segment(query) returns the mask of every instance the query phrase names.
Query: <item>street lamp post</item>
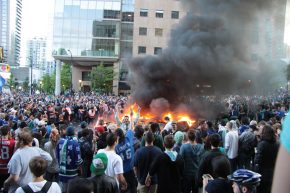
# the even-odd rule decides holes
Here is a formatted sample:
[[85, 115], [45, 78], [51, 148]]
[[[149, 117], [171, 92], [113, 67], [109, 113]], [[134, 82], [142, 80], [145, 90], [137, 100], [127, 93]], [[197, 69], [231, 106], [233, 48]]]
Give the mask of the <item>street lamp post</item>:
[[69, 49], [68, 51], [70, 54], [70, 66], [71, 72], [71, 76], [70, 79], [71, 77], [70, 91], [72, 94], [72, 53]]
[[30, 95], [32, 95], [32, 70], [33, 66], [32, 57], [27, 57], [28, 60], [29, 58], [30, 64]]

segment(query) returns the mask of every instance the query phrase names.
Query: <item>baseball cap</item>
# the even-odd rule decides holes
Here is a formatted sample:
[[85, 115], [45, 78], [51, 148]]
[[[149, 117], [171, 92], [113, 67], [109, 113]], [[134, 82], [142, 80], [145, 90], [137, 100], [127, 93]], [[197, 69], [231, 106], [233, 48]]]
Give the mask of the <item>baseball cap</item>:
[[87, 122], [86, 121], [83, 121], [80, 123], [80, 127], [83, 128], [87, 127]]
[[94, 129], [99, 133], [104, 133], [105, 131], [104, 127], [102, 126], [98, 126]]
[[90, 167], [91, 172], [95, 174], [97, 176], [103, 175], [107, 167], [108, 159], [106, 154], [104, 153], [99, 153], [95, 155], [93, 159], [92, 163]]

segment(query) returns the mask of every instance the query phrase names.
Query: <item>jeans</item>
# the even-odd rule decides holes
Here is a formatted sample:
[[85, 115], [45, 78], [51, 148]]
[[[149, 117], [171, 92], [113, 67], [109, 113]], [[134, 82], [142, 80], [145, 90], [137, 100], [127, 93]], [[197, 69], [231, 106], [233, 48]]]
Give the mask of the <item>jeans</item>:
[[232, 158], [234, 159], [229, 159], [231, 166], [231, 168], [232, 172], [233, 172], [238, 169], [238, 158]]
[[126, 191], [122, 191], [120, 192], [132, 193], [136, 193], [137, 191], [137, 181], [134, 173], [132, 169], [131, 171], [124, 173], [124, 177], [127, 183], [127, 189]]
[[184, 176], [182, 181], [182, 185], [183, 193], [190, 193], [192, 190], [192, 193], [196, 193], [198, 192], [198, 188], [195, 182], [196, 182], [196, 180], [195, 176]]

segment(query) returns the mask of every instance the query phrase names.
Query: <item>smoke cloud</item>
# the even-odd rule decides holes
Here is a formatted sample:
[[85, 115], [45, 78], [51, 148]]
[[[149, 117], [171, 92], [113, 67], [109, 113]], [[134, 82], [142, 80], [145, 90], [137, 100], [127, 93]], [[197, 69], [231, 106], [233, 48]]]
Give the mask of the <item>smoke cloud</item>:
[[259, 88], [265, 87], [265, 80], [270, 82], [270, 76], [265, 77], [268, 69], [266, 62], [253, 62], [251, 59], [251, 47], [253, 43], [254, 27], [257, 21], [258, 17], [268, 14], [272, 14], [276, 3], [282, 3], [282, 0], [275, 3], [271, 0], [183, 0], [182, 2], [188, 13], [171, 32], [171, 37], [167, 48], [163, 49], [162, 54], [155, 56], [138, 57], [133, 59], [129, 65], [129, 80], [133, 92], [132, 97], [138, 104], [156, 111], [157, 108], [162, 111], [169, 108], [173, 110], [177, 109], [182, 104], [197, 111], [208, 112], [215, 114], [214, 110], [220, 109], [204, 103], [198, 99], [199, 95], [213, 94], [217, 96], [229, 94], [248, 94]]

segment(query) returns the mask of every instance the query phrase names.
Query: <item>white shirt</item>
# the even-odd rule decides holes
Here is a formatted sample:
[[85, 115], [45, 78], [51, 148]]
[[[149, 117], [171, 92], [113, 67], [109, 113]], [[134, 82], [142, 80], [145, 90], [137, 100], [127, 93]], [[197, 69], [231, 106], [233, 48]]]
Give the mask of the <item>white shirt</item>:
[[119, 183], [117, 179], [117, 175], [119, 174], [123, 174], [123, 162], [121, 157], [114, 152], [116, 151], [106, 151], [105, 149], [101, 149], [97, 152], [100, 153], [104, 153], [106, 154], [108, 159], [107, 168], [105, 171], [105, 174], [114, 178], [115, 178], [119, 186]]
[[[43, 187], [47, 181], [45, 180], [41, 182], [32, 182], [28, 183], [28, 184], [33, 191], [36, 192], [40, 191]], [[58, 184], [55, 182], [53, 182], [50, 187], [47, 193], [62, 193], [60, 188]], [[21, 187], [19, 187], [16, 191], [15, 193], [25, 193]]]
[[164, 127], [164, 130], [168, 131], [172, 130], [173, 126], [172, 128], [172, 121], [169, 121], [169, 123], [168, 121]]
[[233, 159], [237, 157], [238, 155], [238, 144], [239, 140], [238, 135], [238, 131], [234, 130], [232, 130], [228, 132], [225, 137], [225, 149], [228, 149], [227, 154], [227, 155], [229, 159]]

